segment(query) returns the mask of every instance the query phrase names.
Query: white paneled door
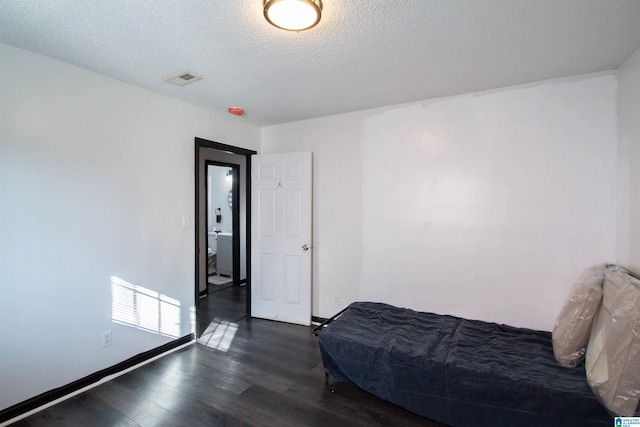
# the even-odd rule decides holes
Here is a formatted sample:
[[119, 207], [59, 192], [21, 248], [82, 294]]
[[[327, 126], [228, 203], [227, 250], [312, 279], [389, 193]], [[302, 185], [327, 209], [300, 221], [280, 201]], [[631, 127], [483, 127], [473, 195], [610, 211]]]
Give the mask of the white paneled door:
[[311, 152], [257, 155], [252, 156], [252, 205], [251, 274], [251, 316], [305, 325], [311, 325], [311, 191]]

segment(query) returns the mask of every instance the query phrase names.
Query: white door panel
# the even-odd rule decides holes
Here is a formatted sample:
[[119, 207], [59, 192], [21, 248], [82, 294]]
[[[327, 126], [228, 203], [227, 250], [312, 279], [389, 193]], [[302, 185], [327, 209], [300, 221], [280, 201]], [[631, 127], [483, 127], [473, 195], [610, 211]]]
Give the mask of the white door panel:
[[306, 325], [310, 324], [311, 316], [311, 152], [278, 154], [256, 155], [252, 157], [252, 295], [252, 316]]

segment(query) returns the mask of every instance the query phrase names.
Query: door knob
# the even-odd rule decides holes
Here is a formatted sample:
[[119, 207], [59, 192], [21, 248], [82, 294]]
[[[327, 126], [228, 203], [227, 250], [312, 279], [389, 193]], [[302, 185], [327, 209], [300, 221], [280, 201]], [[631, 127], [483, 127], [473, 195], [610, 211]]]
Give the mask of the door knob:
[[307, 251], [309, 250], [309, 246], [306, 244], [305, 243], [302, 247], [303, 251]]

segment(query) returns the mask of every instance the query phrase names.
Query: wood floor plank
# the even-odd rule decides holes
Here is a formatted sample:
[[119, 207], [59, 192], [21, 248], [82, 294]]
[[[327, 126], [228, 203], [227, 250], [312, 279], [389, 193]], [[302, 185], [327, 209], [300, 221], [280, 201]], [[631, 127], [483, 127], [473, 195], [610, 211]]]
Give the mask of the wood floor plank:
[[[156, 426], [163, 425], [182, 426], [195, 425], [192, 421], [179, 415], [148, 399], [142, 398], [132, 392], [128, 393], [121, 389], [102, 387], [96, 389], [95, 394], [103, 400], [116, 407], [139, 425], [142, 426]], [[205, 422], [199, 425], [206, 425]]]
[[266, 417], [276, 418], [282, 423], [295, 426], [355, 426], [360, 425], [351, 421], [332, 411], [328, 411], [311, 405], [298, 399], [292, 399], [283, 394], [272, 393], [271, 391], [257, 385], [254, 385], [240, 395], [239, 402], [243, 402], [245, 406], [260, 407]]
[[83, 393], [38, 413], [13, 425], [18, 426], [32, 427], [47, 426], [66, 426], [71, 427], [98, 426], [96, 427], [107, 426], [139, 427], [139, 425], [118, 410], [97, 398], [93, 393]]

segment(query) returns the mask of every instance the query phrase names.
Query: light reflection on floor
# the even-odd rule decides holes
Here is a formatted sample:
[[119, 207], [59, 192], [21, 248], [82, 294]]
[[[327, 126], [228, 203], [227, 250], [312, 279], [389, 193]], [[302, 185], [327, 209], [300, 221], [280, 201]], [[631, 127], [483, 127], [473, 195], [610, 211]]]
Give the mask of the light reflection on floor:
[[198, 340], [199, 343], [208, 347], [222, 351], [227, 352], [230, 348], [238, 328], [238, 325], [234, 323], [217, 319], [214, 319], [207, 327]]

